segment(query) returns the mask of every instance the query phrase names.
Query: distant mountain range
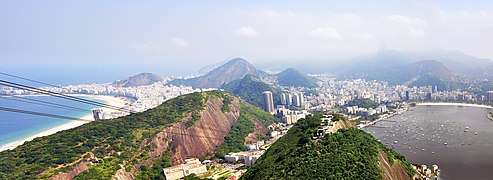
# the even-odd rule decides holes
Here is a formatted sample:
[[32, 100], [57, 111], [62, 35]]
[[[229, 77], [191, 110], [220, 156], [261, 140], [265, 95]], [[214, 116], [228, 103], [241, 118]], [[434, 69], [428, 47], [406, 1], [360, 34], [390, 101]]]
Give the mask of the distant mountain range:
[[[206, 74], [198, 77], [187, 79], [176, 79], [168, 83], [170, 85], [184, 85], [191, 86], [195, 88], [218, 88], [235, 80], [239, 80], [243, 78], [247, 75], [250, 75], [258, 79], [272, 79], [280, 85], [285, 86], [313, 87], [317, 86], [316, 85], [315, 80], [300, 72], [294, 69], [290, 68], [280, 73], [275, 75], [267, 73], [256, 68], [246, 60], [241, 58], [235, 58], [220, 66], [210, 71]], [[211, 65], [206, 68], [214, 67], [216, 65]]]
[[481, 59], [456, 51], [451, 51], [436, 49], [418, 53], [403, 53], [392, 50], [387, 50], [381, 51], [374, 57], [361, 61], [346, 69], [342, 75], [350, 77], [354, 77], [363, 78], [371, 80], [380, 80], [387, 81], [392, 84], [402, 84], [410, 86], [437, 86], [441, 89], [450, 89], [461, 88], [464, 81], [480, 78], [493, 78], [493, 61], [486, 59]]
[[220, 66], [210, 71], [206, 74], [195, 78], [187, 79], [177, 79], [170, 82], [167, 84], [174, 85], [184, 85], [191, 86], [195, 88], [219, 88], [221, 85], [226, 84], [234, 80], [240, 79], [244, 77], [245, 75], [249, 74], [253, 75], [257, 77], [261, 77], [268, 76], [268, 74], [262, 71], [257, 69], [252, 65], [245, 60], [241, 58], [235, 58]]
[[118, 87], [134, 87], [141, 86], [150, 85], [154, 83], [163, 81], [163, 78], [155, 74], [151, 73], [141, 73], [124, 80], [122, 80], [116, 81], [112, 83], [113, 86]]

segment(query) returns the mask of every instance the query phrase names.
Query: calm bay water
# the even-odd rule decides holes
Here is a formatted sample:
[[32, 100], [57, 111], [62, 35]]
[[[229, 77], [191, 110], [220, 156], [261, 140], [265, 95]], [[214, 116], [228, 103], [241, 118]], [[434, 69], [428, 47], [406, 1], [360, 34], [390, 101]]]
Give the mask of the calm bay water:
[[376, 124], [377, 128], [373, 126], [363, 129], [373, 135], [383, 143], [405, 156], [411, 163], [425, 164], [429, 166], [433, 164], [439, 165], [442, 179], [493, 179], [493, 122], [486, 118], [486, 114], [492, 110], [474, 107], [448, 106], [418, 106], [407, 112], [402, 115], [387, 119], [390, 121], [382, 121]]
[[[26, 138], [33, 135], [69, 122], [69, 120], [46, 117], [15, 113], [11, 112], [0, 111], [0, 146]], [[83, 112], [44, 106], [43, 105], [31, 104], [23, 102], [14, 101], [11, 99], [26, 101], [24, 100], [10, 97], [8, 98], [0, 98], [0, 106], [5, 107], [46, 113], [66, 116], [79, 118], [88, 114], [91, 111], [85, 111]], [[46, 96], [32, 96], [27, 98], [45, 101], [90, 110], [98, 106], [79, 103], [54, 97]], [[82, 98], [94, 101], [101, 102], [102, 101], [85, 97], [80, 97]]]

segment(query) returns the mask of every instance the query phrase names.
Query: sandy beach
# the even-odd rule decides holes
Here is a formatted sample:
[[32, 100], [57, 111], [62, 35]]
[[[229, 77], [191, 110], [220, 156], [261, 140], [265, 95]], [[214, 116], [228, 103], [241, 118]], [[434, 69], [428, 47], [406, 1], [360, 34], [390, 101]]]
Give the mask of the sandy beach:
[[[0, 146], [0, 151], [3, 151], [9, 149], [13, 149], [27, 141], [30, 141], [38, 137], [48, 136], [49, 135], [57, 133], [57, 132], [77, 127], [84, 124], [89, 122], [81, 121], [69, 121], [66, 123], [61, 125], [44, 131], [28, 137], [21, 140], [9, 143], [2, 146]], [[126, 103], [130, 103], [127, 99], [118, 97], [110, 96], [92, 95], [78, 94], [76, 95], [72, 95], [70, 96], [84, 97], [88, 97], [93, 99], [97, 99], [104, 102], [105, 104], [118, 107], [124, 107]], [[79, 117], [80, 119], [89, 120], [94, 120], [92, 113], [89, 113], [81, 117]], [[104, 111], [111, 111], [111, 110], [107, 108], [103, 108]]]
[[477, 107], [482, 108], [493, 109], [493, 107], [492, 106], [476, 104], [457, 103], [448, 103], [432, 102], [428, 102], [426, 103], [418, 103], [415, 105], [420, 106], [456, 106], [473, 107]]

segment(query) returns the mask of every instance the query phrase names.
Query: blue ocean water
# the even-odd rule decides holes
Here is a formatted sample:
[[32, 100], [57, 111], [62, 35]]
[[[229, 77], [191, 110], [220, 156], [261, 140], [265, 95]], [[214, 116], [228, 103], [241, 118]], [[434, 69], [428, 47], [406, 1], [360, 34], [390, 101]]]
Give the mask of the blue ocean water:
[[[0, 111], [0, 146], [20, 140], [41, 132], [58, 126], [70, 122], [70, 120], [38, 116], [34, 115], [22, 114], [12, 112]], [[79, 118], [92, 112], [89, 111], [77, 111], [52, 107], [29, 103], [14, 101], [14, 99], [17, 100], [26, 101], [21, 99], [11, 97], [5, 98], [1, 97], [0, 100], [0, 107], [4, 107], [25, 110], [46, 113], [66, 116], [71, 117]], [[99, 106], [80, 103], [55, 97], [47, 96], [29, 96], [28, 98], [60, 104], [90, 110]], [[86, 99], [103, 103], [102, 101], [86, 97], [79, 97]]]

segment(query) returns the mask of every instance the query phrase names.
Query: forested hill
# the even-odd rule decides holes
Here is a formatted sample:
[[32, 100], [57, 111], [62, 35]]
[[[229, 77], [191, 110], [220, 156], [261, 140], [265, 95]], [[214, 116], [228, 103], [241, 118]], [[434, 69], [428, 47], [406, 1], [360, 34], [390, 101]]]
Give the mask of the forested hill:
[[115, 119], [91, 122], [78, 127], [48, 136], [37, 138], [14, 149], [0, 152], [0, 179], [164, 179], [162, 168], [181, 163], [187, 158], [194, 158], [211, 156], [215, 153], [220, 156], [231, 151], [243, 150], [248, 137], [260, 137], [268, 132], [266, 126], [278, 120], [278, 119], [243, 101], [230, 93], [219, 91], [209, 91], [211, 92], [194, 93], [181, 96], [172, 99], [155, 108], [144, 112]]
[[247, 75], [242, 79], [233, 81], [220, 87], [223, 89], [241, 97], [244, 100], [255, 106], [259, 107], [263, 107], [263, 103], [262, 94], [265, 91], [271, 91], [273, 94], [273, 99], [275, 105], [280, 103], [280, 95], [283, 91], [268, 84], [263, 82], [251, 75]]
[[319, 127], [321, 120], [319, 115], [315, 115], [299, 121], [288, 133], [273, 144], [242, 177], [242, 179], [411, 179], [415, 172], [405, 158], [394, 151], [387, 148], [370, 135], [358, 129], [354, 128], [341, 129], [337, 132], [317, 140], [312, 139], [314, 133]]

